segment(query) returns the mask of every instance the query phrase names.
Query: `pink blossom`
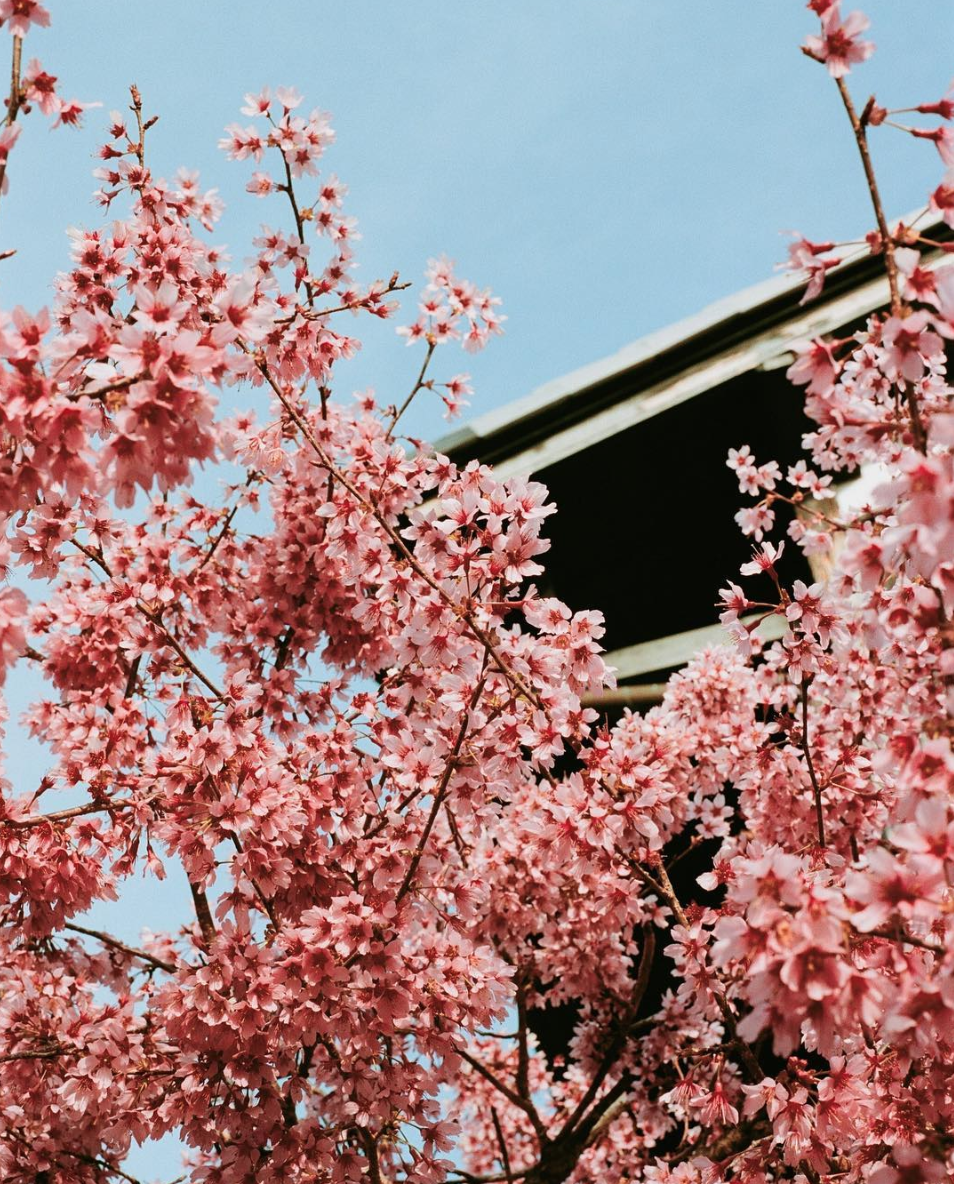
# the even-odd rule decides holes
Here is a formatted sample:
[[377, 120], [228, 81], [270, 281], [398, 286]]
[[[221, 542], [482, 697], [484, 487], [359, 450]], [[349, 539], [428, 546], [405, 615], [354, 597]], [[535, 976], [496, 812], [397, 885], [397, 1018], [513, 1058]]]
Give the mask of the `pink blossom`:
[[843, 78], [853, 66], [867, 60], [874, 51], [874, 43], [860, 39], [860, 35], [869, 28], [870, 22], [861, 12], [853, 11], [842, 21], [838, 3], [832, 3], [821, 14], [822, 30], [820, 35], [808, 36], [804, 45], [805, 52], [826, 65], [830, 75], [834, 78]]
[[942, 880], [943, 871], [934, 859], [913, 857], [903, 864], [883, 848], [875, 848], [867, 854], [865, 870], [849, 873], [845, 891], [851, 899], [865, 907], [851, 916], [852, 925], [863, 932], [868, 932], [885, 924], [890, 918], [897, 916], [906, 920], [915, 916], [922, 901], [930, 900]]
[[735, 515], [735, 519], [744, 534], [754, 537], [757, 542], [761, 541], [767, 531], [771, 530], [774, 525], [775, 519], [774, 512], [765, 505], [744, 508]]
[[814, 395], [825, 395], [833, 388], [838, 372], [831, 345], [822, 341], [815, 341], [808, 346], [802, 347], [794, 363], [788, 368], [786, 375], [789, 381], [797, 385], [807, 385], [808, 393]]
[[934, 272], [920, 266], [920, 253], [910, 248], [898, 248], [895, 252], [895, 260], [903, 280], [902, 293], [906, 299], [931, 302], [936, 286], [936, 276]]
[[761, 572], [772, 573], [775, 569], [775, 565], [781, 557], [784, 550], [784, 542], [779, 543], [777, 547], [770, 542], [766, 542], [753, 552], [753, 560], [741, 566], [740, 571], [742, 575], [755, 575]]
[[274, 191], [275, 185], [271, 177], [267, 174], [261, 171], [257, 171], [252, 173], [252, 179], [246, 184], [246, 191], [260, 197], [265, 196]]
[[6, 22], [11, 35], [18, 37], [26, 37], [32, 24], [42, 27], [50, 27], [50, 13], [36, 0], [0, 0], [0, 21]]
[[941, 216], [944, 222], [950, 226], [954, 226], [954, 173], [949, 172], [942, 183], [934, 190], [930, 197], [930, 208]]
[[927, 365], [933, 363], [943, 352], [942, 339], [929, 327], [930, 319], [926, 312], [920, 311], [903, 318], [891, 316], [885, 323], [882, 334], [884, 369], [889, 378], [915, 382], [923, 376]]
[[2, 686], [6, 675], [6, 671], [24, 651], [26, 644], [24, 627], [27, 605], [26, 597], [21, 590], [14, 588], [0, 589], [0, 686]]
[[946, 126], [940, 126], [932, 129], [909, 128], [910, 133], [918, 138], [929, 140], [934, 143], [944, 164], [949, 167], [954, 167], [954, 128]]
[[245, 96], [245, 104], [240, 109], [242, 114], [252, 117], [267, 116], [270, 110], [272, 101], [270, 88], [264, 87], [262, 91], [257, 94], [247, 92]]
[[949, 1177], [942, 1163], [927, 1157], [919, 1146], [909, 1145], [896, 1145], [893, 1150], [891, 1161], [883, 1161], [882, 1165], [876, 1168], [870, 1177], [872, 1184], [939, 1184]]
[[796, 240], [789, 248], [789, 258], [787, 264], [779, 265], [798, 272], [805, 272], [808, 278], [808, 285], [800, 303], [804, 304], [818, 296], [823, 288], [827, 271], [841, 263], [838, 257], [821, 258], [823, 254], [833, 248], [833, 243], [815, 243], [796, 235]]
[[694, 1108], [698, 1109], [700, 1120], [707, 1126], [731, 1126], [739, 1121], [739, 1114], [737, 1109], [728, 1102], [721, 1082], [716, 1082], [711, 1091], [698, 1097], [693, 1103]]
[[[0, 1177], [123, 1176], [126, 1147], [171, 1133], [186, 1145], [197, 1181], [397, 1180], [436, 1184], [447, 1176], [695, 1184], [832, 1174], [879, 1184], [947, 1179], [943, 1132], [952, 1128], [954, 776], [950, 721], [954, 708], [954, 418], [940, 334], [954, 333], [953, 269], [929, 268], [897, 229], [904, 316], [875, 314], [846, 338], [798, 347], [789, 376], [804, 389], [805, 457], [758, 463], [747, 445], [731, 450], [727, 466], [756, 499], [736, 520], [760, 545], [714, 607], [739, 645], [712, 644], [659, 686], [616, 689], [602, 646], [620, 624], [560, 600], [545, 569], [552, 504], [544, 486], [404, 440], [400, 395], [350, 394], [347, 366], [367, 328], [392, 315], [400, 279], [357, 282], [358, 238], [342, 182], [323, 168], [334, 138], [329, 118], [284, 89], [249, 95], [223, 146], [233, 159], [271, 157], [296, 200], [268, 203], [275, 217], [232, 262], [199, 228], [215, 225], [222, 203], [191, 171], [155, 178], [118, 114], [100, 151], [99, 198], [116, 216], [76, 230], [49, 310], [0, 312], [0, 578], [0, 680], [13, 665], [35, 699], [22, 716], [40, 754], [26, 778], [0, 777], [0, 1111]], [[444, 365], [443, 345], [483, 346], [502, 326], [498, 299], [434, 257], [402, 332], [422, 355], [394, 389], [459, 405], [471, 382]], [[137, 875], [187, 884], [186, 911], [162, 932], [117, 940], [88, 912], [122, 896]], [[811, 502], [855, 472], [881, 474], [865, 504], [820, 511]], [[21, 117], [56, 89], [29, 66]], [[832, 0], [812, 0], [825, 25], [858, 37]], [[649, 591], [699, 574], [645, 565]], [[825, 577], [788, 581], [788, 566], [822, 555]], [[273, 192], [272, 173], [254, 173], [250, 193]], [[832, 247], [800, 242], [811, 268]], [[22, 120], [0, 133], [4, 161]]]
[[56, 118], [52, 126], [73, 126], [78, 127], [82, 126], [82, 117], [85, 110], [99, 107], [103, 104], [96, 102], [81, 102], [77, 100], [63, 100], [57, 98], [55, 108]]
[[28, 101], [37, 105], [44, 114], [48, 116], [56, 114], [58, 109], [58, 101], [55, 91], [56, 77], [47, 73], [42, 67], [40, 61], [35, 58], [29, 62], [22, 79], [26, 97]]

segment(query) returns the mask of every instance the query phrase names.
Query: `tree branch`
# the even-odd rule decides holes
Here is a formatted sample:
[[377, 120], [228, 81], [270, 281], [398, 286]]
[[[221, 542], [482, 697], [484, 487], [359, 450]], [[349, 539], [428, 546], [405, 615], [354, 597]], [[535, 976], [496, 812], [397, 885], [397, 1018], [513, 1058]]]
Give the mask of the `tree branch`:
[[94, 938], [108, 946], [145, 962], [157, 969], [163, 970], [169, 973], [176, 973], [175, 965], [142, 950], [128, 945], [106, 933], [88, 928], [68, 921], [64, 926], [65, 929]]
[[809, 680], [803, 676], [800, 690], [802, 717], [802, 738], [801, 747], [805, 757], [813, 792], [819, 845], [823, 848], [827, 847], [820, 786], [814, 767], [809, 739], [808, 718], [808, 690]]
[[[21, 104], [21, 79], [22, 37], [14, 36], [13, 41], [11, 71], [11, 88], [8, 100], [6, 117], [4, 122], [7, 127], [12, 126], [16, 121]], [[1, 193], [6, 173], [7, 160], [5, 156], [0, 163], [0, 191]]]
[[[904, 307], [900, 292], [899, 275], [895, 254], [896, 244], [890, 233], [869, 150], [866, 126], [859, 117], [844, 79], [838, 76], [835, 81], [845, 109], [850, 121], [863, 166], [870, 196], [883, 246], [887, 276], [891, 298], [891, 313], [898, 318], [904, 314]], [[926, 435], [920, 416], [915, 394], [910, 383], [905, 383], [904, 389], [915, 445], [922, 454], [926, 454]]]

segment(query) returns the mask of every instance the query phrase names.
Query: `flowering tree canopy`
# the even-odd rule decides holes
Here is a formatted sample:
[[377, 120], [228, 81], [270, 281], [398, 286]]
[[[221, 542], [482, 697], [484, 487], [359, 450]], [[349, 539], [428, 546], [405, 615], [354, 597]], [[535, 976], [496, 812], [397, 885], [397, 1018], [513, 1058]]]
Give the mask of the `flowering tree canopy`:
[[[244, 268], [232, 269], [210, 239], [221, 203], [188, 172], [164, 182], [149, 170], [148, 118], [134, 88], [129, 119], [114, 113], [102, 154], [100, 202], [114, 220], [73, 233], [72, 268], [58, 278], [53, 310], [0, 318], [0, 507], [7, 527], [0, 548], [0, 678], [35, 668], [47, 688], [24, 722], [51, 754], [35, 785], [0, 788], [0, 1177], [15, 1184], [134, 1180], [123, 1165], [131, 1144], [175, 1133], [187, 1148], [187, 1179], [215, 1184], [292, 1181], [758, 1184], [768, 1181], [941, 1182], [954, 1173], [954, 754], [954, 402], [945, 375], [945, 341], [954, 338], [954, 271], [922, 262], [918, 227], [887, 223], [867, 147], [871, 130], [889, 126], [930, 141], [954, 164], [953, 96], [917, 106], [912, 127], [872, 100], [856, 109], [844, 77], [871, 54], [865, 19], [830, 0], [811, 0], [821, 26], [803, 47], [836, 81], [863, 164], [877, 223], [865, 246], [884, 260], [891, 306], [844, 340], [808, 342], [790, 369], [814, 421], [805, 461], [784, 472], [740, 443], [729, 460], [751, 502], [738, 517], [759, 548], [721, 598], [737, 647], [705, 651], [670, 681], [662, 705], [609, 723], [587, 704], [612, 682], [600, 655], [601, 617], [538, 594], [547, 490], [474, 463], [462, 469], [398, 431], [410, 399], [438, 394], [454, 412], [469, 392], [467, 375], [431, 377], [444, 347], [481, 348], [501, 327], [498, 300], [434, 260], [406, 339], [419, 354], [404, 402], [335, 396], [335, 366], [358, 346], [345, 327], [396, 313], [399, 277], [362, 287], [351, 278], [355, 223], [343, 211], [345, 187], [322, 167], [333, 129], [290, 88], [252, 94], [222, 143], [229, 158], [254, 163], [247, 189], [273, 217]], [[141, 873], [160, 878], [173, 860], [184, 868], [195, 912], [188, 926], [131, 944], [91, 927], [85, 914]], [[0, 174], [30, 108], [70, 125], [87, 104], [63, 100], [39, 61], [21, 62], [23, 39], [50, 17], [37, 0], [0, 0], [13, 48], [13, 82], [0, 142]], [[795, 505], [787, 545], [831, 558], [828, 582], [782, 586], [775, 513]], [[867, 466], [882, 474], [867, 507], [847, 518], [831, 502], [833, 477]], [[791, 258], [817, 292], [836, 256], [834, 244], [797, 241]], [[189, 490], [195, 467], [215, 463], [229, 480], [226, 499], [205, 501]], [[548, 1048], [541, 1016], [572, 1015], [566, 1049]], [[954, 173], [929, 202], [954, 227]], [[760, 642], [751, 615], [784, 620], [780, 642]], [[702, 876], [682, 876], [687, 852], [706, 858]]]

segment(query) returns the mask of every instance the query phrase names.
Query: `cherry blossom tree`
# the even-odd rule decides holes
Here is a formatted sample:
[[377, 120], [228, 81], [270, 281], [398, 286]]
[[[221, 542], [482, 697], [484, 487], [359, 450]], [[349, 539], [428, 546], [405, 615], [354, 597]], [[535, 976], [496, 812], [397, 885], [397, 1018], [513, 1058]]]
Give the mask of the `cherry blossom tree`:
[[[738, 517], [758, 549], [721, 596], [735, 647], [710, 649], [670, 680], [661, 706], [610, 723], [587, 704], [613, 681], [600, 656], [601, 617], [539, 595], [547, 490], [474, 463], [462, 469], [399, 430], [412, 399], [441, 397], [453, 413], [470, 392], [467, 374], [434, 374], [446, 349], [480, 349], [502, 327], [498, 300], [434, 260], [406, 335], [416, 376], [393, 406], [334, 393], [335, 367], [358, 347], [350, 327], [396, 315], [401, 280], [356, 284], [345, 186], [323, 167], [333, 128], [291, 88], [251, 94], [222, 143], [229, 158], [253, 165], [247, 188], [271, 218], [245, 268], [230, 267], [211, 237], [222, 206], [189, 172], [164, 182], [149, 167], [149, 118], [134, 87], [128, 116], [114, 113], [101, 157], [99, 200], [112, 219], [73, 233], [72, 260], [50, 311], [2, 316], [0, 678], [33, 668], [46, 686], [24, 721], [51, 759], [34, 786], [0, 785], [0, 1175], [12, 1184], [134, 1181], [124, 1165], [131, 1144], [175, 1133], [188, 1155], [185, 1179], [220, 1184], [290, 1181], [759, 1184], [769, 1181], [941, 1182], [954, 1174], [954, 754], [954, 409], [944, 346], [954, 335], [954, 272], [922, 261], [923, 233], [886, 221], [867, 144], [872, 132], [925, 138], [954, 166], [953, 95], [901, 112], [853, 100], [845, 77], [871, 54], [864, 18], [831, 0], [811, 0], [820, 25], [803, 47], [835, 80], [859, 152], [877, 223], [865, 246], [884, 261], [891, 303], [850, 338], [807, 343], [790, 369], [814, 424], [804, 461], [786, 471], [740, 444], [729, 459], [750, 502]], [[67, 126], [83, 114], [22, 45], [50, 16], [36, 0], [0, 0], [13, 51], [13, 79], [0, 141], [0, 174], [31, 108]], [[181, 864], [195, 910], [188, 925], [129, 944], [90, 925], [90, 906], [120, 896], [134, 874], [160, 878]], [[868, 505], [848, 517], [831, 501], [834, 478], [865, 466], [884, 474]], [[782, 585], [775, 564], [784, 545], [831, 559], [826, 583]], [[835, 244], [798, 240], [791, 253], [816, 293], [837, 257]], [[218, 465], [228, 482], [225, 500], [199, 498], [189, 484], [199, 465]], [[954, 226], [954, 173], [947, 174], [929, 204]], [[784, 621], [781, 641], [762, 643], [751, 615]], [[555, 1051], [546, 1021], [566, 1015], [569, 1038]], [[775, 516], [798, 506], [782, 541]]]

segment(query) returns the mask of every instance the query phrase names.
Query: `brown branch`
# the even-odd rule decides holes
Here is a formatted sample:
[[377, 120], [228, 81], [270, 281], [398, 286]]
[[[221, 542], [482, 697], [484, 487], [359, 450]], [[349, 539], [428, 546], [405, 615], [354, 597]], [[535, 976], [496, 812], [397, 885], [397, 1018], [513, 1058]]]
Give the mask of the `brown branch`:
[[[287, 194], [292, 210], [300, 242], [304, 245], [305, 239], [304, 221], [299, 208], [294, 190], [294, 185], [290, 165], [283, 149], [279, 146], [284, 168], [286, 180], [285, 184], [278, 187]], [[313, 306], [315, 297], [313, 288], [310, 282], [306, 277], [304, 285], [309, 304]]]
[[127, 679], [124, 691], [124, 699], [130, 699], [135, 691], [142, 660], [142, 654], [138, 654], [130, 665], [129, 673]]
[[500, 1149], [501, 1161], [508, 1184], [513, 1184], [514, 1177], [511, 1168], [509, 1154], [500, 1123], [496, 1108], [491, 1105], [491, 1114], [493, 1123]]
[[129, 946], [108, 934], [73, 923], [67, 922], [64, 927], [65, 929], [97, 939], [103, 944], [141, 960], [151, 965], [155, 968], [163, 970], [169, 973], [176, 973], [175, 965], [137, 948]]
[[398, 283], [398, 273], [395, 273], [385, 288], [354, 301], [322, 309], [316, 309], [296, 307], [295, 311], [287, 316], [276, 320], [275, 324], [286, 324], [292, 322], [298, 315], [307, 320], [319, 320], [327, 316], [346, 311], [357, 311], [376, 303], [384, 296], [396, 291], [402, 291], [412, 286], [411, 282]]
[[94, 400], [105, 400], [110, 394], [127, 389], [138, 382], [149, 377], [146, 372], [141, 372], [135, 375], [122, 378], [98, 388], [90, 390], [82, 389], [66, 397], [74, 401], [82, 397]]
[[518, 1050], [517, 1089], [520, 1095], [528, 1101], [532, 1100], [529, 1082], [529, 1051], [526, 997], [526, 983], [521, 981], [516, 993], [518, 1028], [517, 1034]]
[[[882, 242], [887, 276], [891, 298], [891, 314], [899, 318], [905, 313], [900, 291], [899, 275], [895, 254], [896, 244], [890, 233], [869, 150], [866, 126], [856, 111], [847, 86], [843, 78], [836, 78], [835, 82], [851, 124], [863, 166], [870, 196]], [[915, 445], [922, 454], [926, 453], [926, 435], [920, 416], [915, 394], [910, 383], [906, 383], [904, 389]]]
[[[447, 759], [441, 781], [434, 795], [431, 809], [420, 839], [394, 902], [398, 905], [410, 889], [413, 879], [424, 853], [429, 836], [441, 807], [452, 775], [457, 766], [457, 761], [473, 714], [487, 681], [485, 672], [478, 682], [462, 715], [461, 721], [453, 748]], [[486, 654], [483, 665], [486, 666]]]
[[163, 635], [168, 645], [176, 651], [182, 662], [212, 693], [220, 702], [224, 703], [228, 701], [223, 691], [198, 667], [168, 628], [157, 615], [151, 612], [142, 601], [137, 601], [137, 607]]
[[[78, 1161], [97, 1168], [109, 1174], [118, 1176], [129, 1184], [141, 1184], [140, 1180], [128, 1173], [123, 1169], [99, 1158], [82, 1153], [64, 1150], [59, 1153], [67, 1155]], [[181, 1176], [171, 1184], [178, 1184], [186, 1178]]]
[[196, 915], [204, 941], [207, 946], [211, 945], [216, 936], [216, 931], [205, 890], [190, 878], [189, 885], [194, 904]]
[[643, 947], [633, 993], [614, 1034], [585, 1093], [559, 1133], [558, 1138], [568, 1135], [583, 1120], [587, 1110], [595, 1098], [604, 1081], [624, 1049], [630, 1033], [630, 1023], [641, 1003], [647, 989], [655, 951], [655, 937], [652, 926], [644, 926]]
[[390, 439], [398, 422], [413, 400], [416, 395], [425, 385], [425, 375], [436, 348], [436, 342], [429, 338], [427, 351], [420, 371], [414, 386], [400, 407], [395, 413], [385, 435], [385, 441]]
[[[266, 895], [254, 877], [249, 874], [246, 869], [246, 875], [260, 901], [273, 929], [277, 931], [279, 927], [279, 922], [274, 911], [273, 903]], [[235, 833], [230, 834], [232, 844], [240, 855], [244, 854], [244, 849], [240, 839]]]
[[612, 688], [607, 688], [599, 692], [584, 694], [581, 698], [581, 706], [599, 710], [652, 705], [662, 701], [667, 685], [662, 683], [652, 683]]
[[[11, 72], [11, 90], [8, 100], [6, 117], [4, 123], [9, 127], [16, 121], [22, 100], [21, 81], [22, 37], [14, 35], [13, 42]], [[6, 173], [7, 160], [5, 157], [0, 163], [0, 192], [2, 189]]]
[[815, 810], [819, 844], [822, 848], [826, 848], [826, 837], [820, 787], [814, 767], [809, 739], [808, 716], [808, 690], [809, 680], [803, 676], [801, 684], [802, 728], [801, 747], [805, 757], [813, 792]]
[[44, 1060], [53, 1059], [71, 1052], [75, 1052], [75, 1049], [58, 1046], [54, 1049], [21, 1052], [0, 1055], [0, 1063], [9, 1063], [24, 1060]]
[[192, 574], [194, 575], [202, 570], [215, 553], [221, 541], [225, 538], [226, 530], [232, 525], [232, 521], [238, 512], [238, 506], [233, 506], [226, 516], [225, 522], [213, 540], [211, 546], [202, 558]]
[[[453, 1168], [453, 1176], [449, 1178], [450, 1184], [502, 1184], [508, 1179], [504, 1173], [493, 1174], [474, 1174], [460, 1168]], [[511, 1179], [515, 1180], [524, 1178], [531, 1169], [527, 1168], [513, 1172]]]
[[632, 1075], [626, 1070], [608, 1091], [598, 1100], [577, 1129], [573, 1131], [570, 1137], [574, 1143], [581, 1143], [581, 1150], [590, 1146], [616, 1117], [628, 1101], [626, 1095], [633, 1083]]
[[[202, 559], [193, 570], [190, 575], [194, 576], [205, 567], [213, 557], [218, 547], [231, 525], [240, 507], [238, 502], [228, 513], [222, 525]], [[248, 484], [253, 477], [250, 473]]]
[[900, 315], [903, 305], [900, 293], [897, 263], [895, 257], [895, 244], [889, 230], [869, 150], [866, 128], [859, 117], [844, 79], [839, 77], [835, 79], [841, 98], [852, 127], [863, 166], [871, 200], [883, 245], [887, 275], [891, 297], [891, 307], [893, 315]]
[[883, 929], [872, 930], [866, 933], [855, 930], [854, 931], [860, 941], [869, 938], [879, 938], [893, 941], [903, 944], [908, 944], [932, 953], [939, 957], [943, 957], [946, 951], [944, 947], [939, 944], [930, 942], [911, 935], [899, 928], [898, 931]]
[[0, 825], [16, 828], [28, 828], [49, 823], [56, 823], [69, 820], [76, 817], [120, 809], [133, 808], [140, 803], [123, 799], [96, 803], [91, 803], [47, 814], [43, 814], [20, 819], [16, 818], [6, 818], [0, 819]]
[[462, 837], [455, 817], [449, 803], [445, 799], [444, 806], [444, 812], [447, 819], [452, 838], [464, 868], [469, 870], [469, 861], [467, 857], [467, 847]]
[[137, 143], [133, 147], [140, 168], [144, 168], [144, 137], [145, 129], [142, 114], [142, 104], [141, 95], [137, 86], [134, 84], [129, 87], [132, 101], [130, 108], [133, 112], [137, 121], [138, 137]]
[[355, 1130], [365, 1149], [368, 1167], [368, 1177], [371, 1184], [385, 1184], [381, 1174], [377, 1143], [375, 1137], [365, 1127], [357, 1127]]
[[498, 1076], [470, 1054], [465, 1049], [457, 1047], [457, 1054], [516, 1107], [526, 1113], [537, 1135], [539, 1143], [543, 1145], [549, 1142], [545, 1128], [532, 1103], [526, 1101], [516, 1092], [505, 1084]]
[[745, 1149], [772, 1132], [772, 1125], [764, 1114], [750, 1120], [745, 1119], [710, 1143], [705, 1143], [701, 1140], [678, 1152], [666, 1162], [674, 1165], [699, 1155], [704, 1155], [713, 1160], [720, 1161]]
[[[473, 1174], [459, 1168], [453, 1168], [454, 1175], [449, 1178], [450, 1184], [502, 1184], [508, 1179], [504, 1173], [494, 1174]], [[530, 1169], [525, 1169], [512, 1173], [511, 1180], [523, 1179]]]
[[411, 790], [391, 809], [385, 809], [377, 822], [371, 825], [370, 815], [366, 822], [366, 829], [362, 837], [366, 839], [374, 838], [389, 825], [391, 813], [401, 814], [424, 790], [420, 784]]
[[600, 1101], [582, 1124], [572, 1132], [562, 1133], [555, 1139], [542, 1147], [539, 1162], [525, 1173], [526, 1184], [561, 1184], [572, 1175], [583, 1152], [599, 1138], [608, 1126], [625, 1108], [624, 1095], [631, 1085], [630, 1075], [625, 1073]]
[[[725, 994], [713, 991], [712, 995], [720, 1012], [731, 1043], [740, 1056], [744, 1068], [753, 1084], [761, 1081], [765, 1075], [752, 1048], [737, 1035], [735, 1014]], [[623, 854], [624, 860], [635, 874], [653, 891], [662, 897], [673, 913], [678, 923], [685, 928], [689, 929], [689, 922], [685, 912], [680, 903], [664, 866], [660, 863], [656, 869], [658, 880], [645, 871], [638, 862], [628, 855]]]

